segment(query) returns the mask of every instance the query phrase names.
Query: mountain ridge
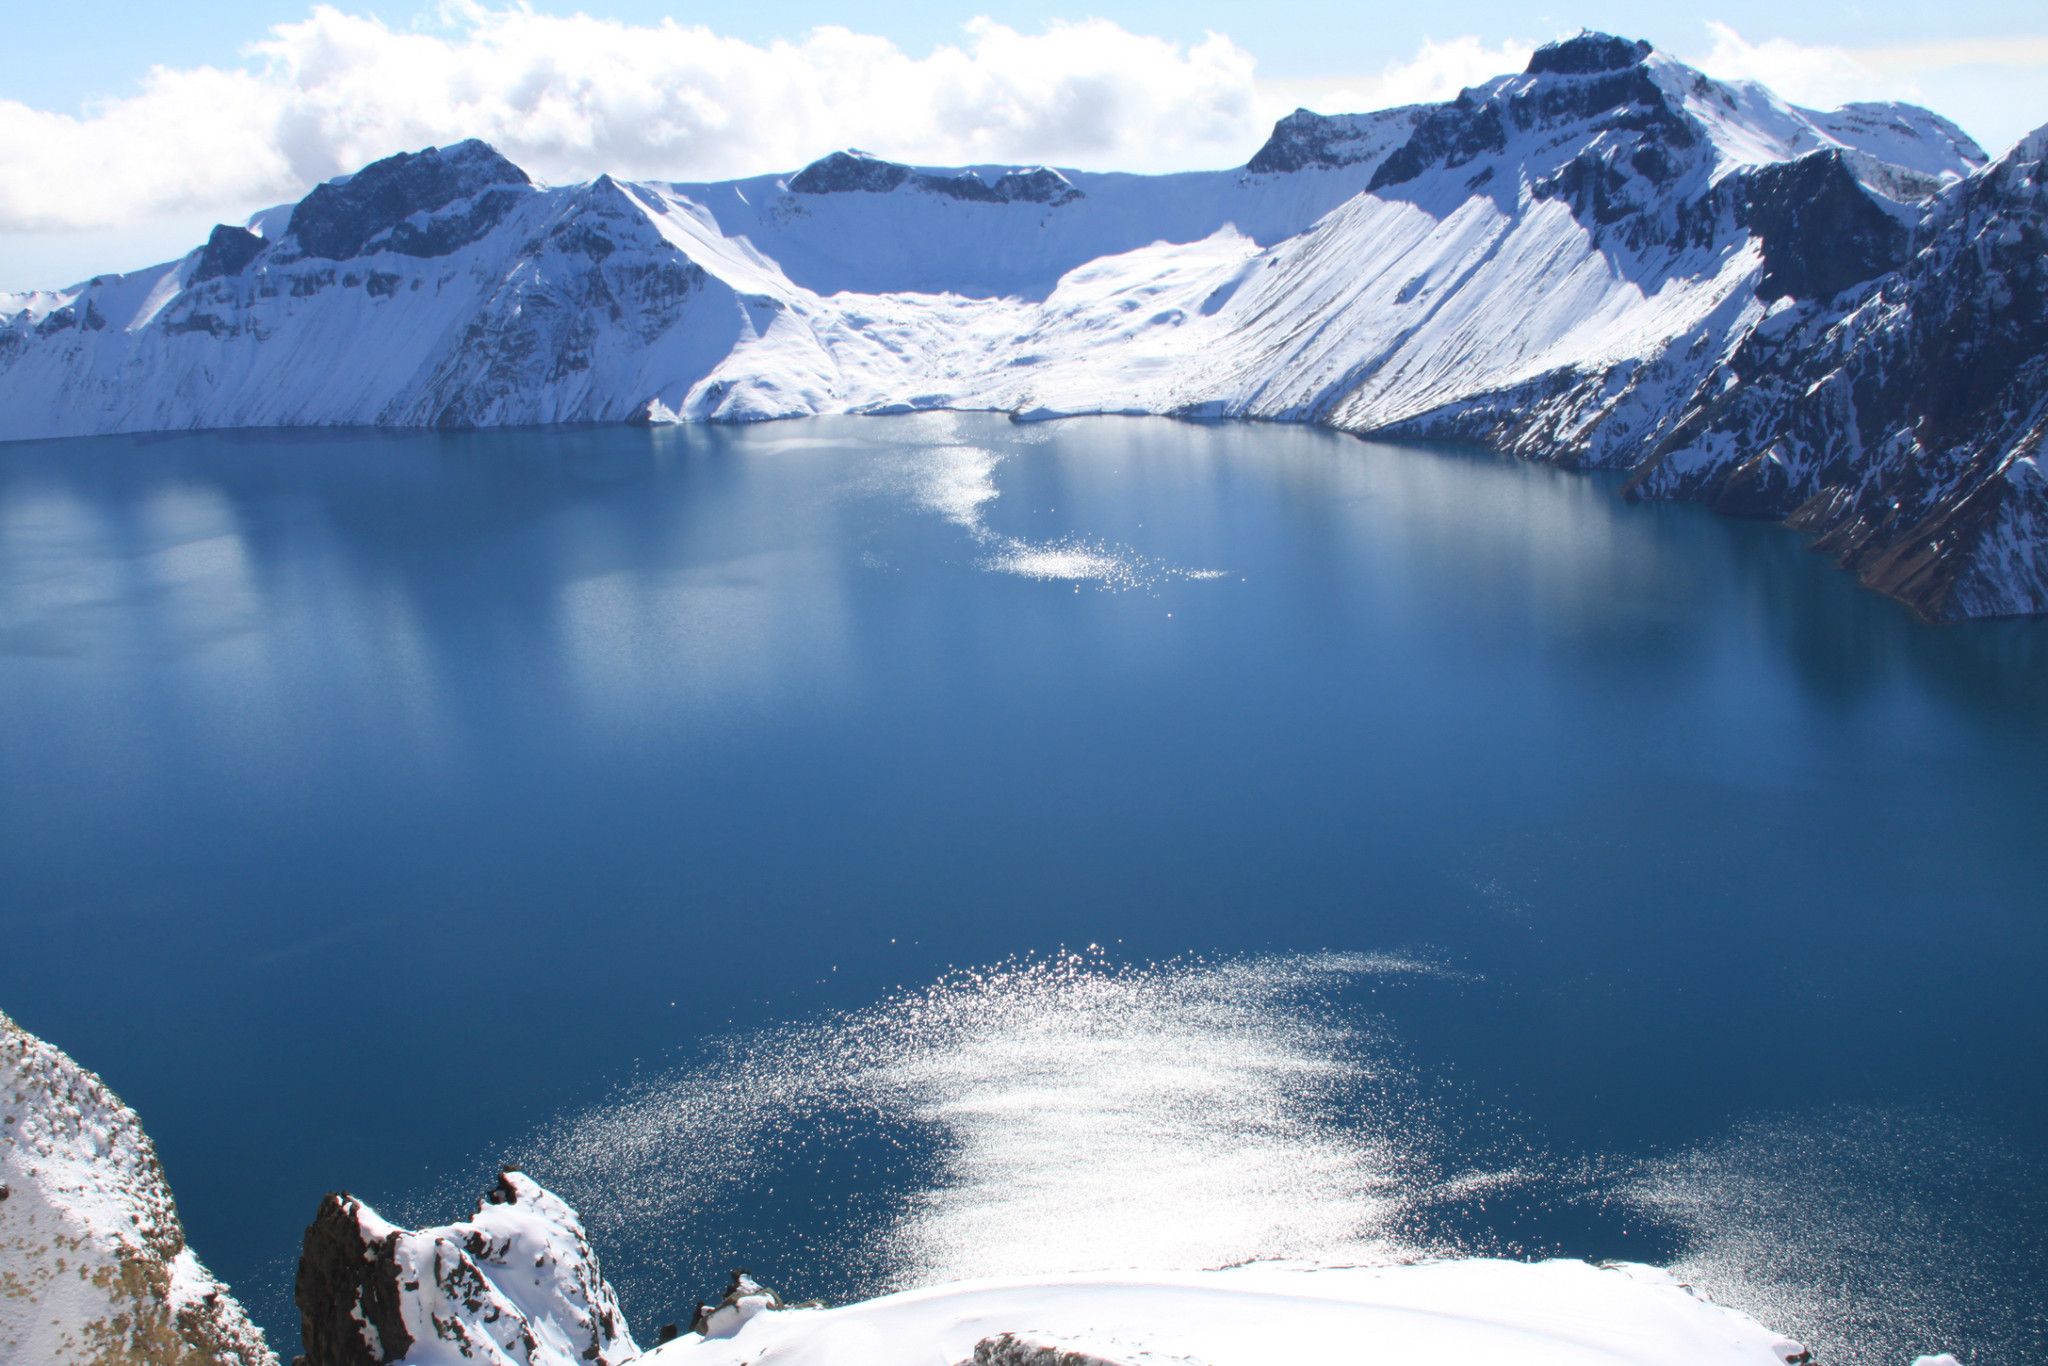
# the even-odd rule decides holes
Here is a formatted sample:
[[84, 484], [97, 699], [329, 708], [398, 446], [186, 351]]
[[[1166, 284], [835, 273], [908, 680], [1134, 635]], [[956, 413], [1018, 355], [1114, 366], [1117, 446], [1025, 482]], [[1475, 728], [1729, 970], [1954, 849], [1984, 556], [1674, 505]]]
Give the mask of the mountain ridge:
[[[548, 188], [477, 141], [385, 159], [212, 238], [180, 262], [55, 292], [0, 298], [0, 439], [227, 426], [480, 426], [569, 421], [739, 421], [827, 413], [989, 408], [1025, 418], [1108, 412], [1315, 422], [1362, 434], [1475, 441], [1528, 458], [1630, 471], [1630, 496], [1688, 498], [1805, 527], [1865, 581], [1933, 619], [2048, 611], [2048, 554], [2025, 482], [2040, 428], [1973, 407], [1961, 445], [1985, 449], [1918, 479], [1920, 522], [1864, 516], [1849, 535], [1812, 500], [1852, 479], [1845, 466], [1766, 498], [1735, 495], [1762, 452], [1811, 417], [1789, 398], [1804, 353], [1773, 335], [1837, 344], [1833, 327], [1891, 297], [1964, 328], [1971, 309], [1943, 294], [1962, 278], [1913, 265], [1997, 164], [1939, 115], [1898, 104], [1801, 111], [1754, 85], [1717, 82], [1633, 40], [1588, 33], [1541, 48], [1527, 66], [1440, 103], [1358, 115], [1288, 114], [1242, 168], [1150, 177], [1032, 167], [925, 168], [842, 150], [791, 173], [712, 183], [598, 181]], [[1932, 565], [1902, 573], [1888, 556], [1945, 506], [2008, 509], [1935, 546]], [[2039, 396], [2041, 330], [2024, 320], [2008, 329], [2002, 414]], [[1978, 204], [2026, 250], [2037, 215], [2029, 171], [2023, 188]], [[1899, 459], [1817, 429], [1800, 440], [1866, 472]], [[1892, 342], [1964, 363], [1969, 350], [1904, 330]], [[1939, 407], [1943, 377], [1933, 361], [1918, 367], [1921, 408]], [[1717, 393], [1756, 391], [1739, 424]], [[2011, 265], [1987, 291], [2033, 278]]]

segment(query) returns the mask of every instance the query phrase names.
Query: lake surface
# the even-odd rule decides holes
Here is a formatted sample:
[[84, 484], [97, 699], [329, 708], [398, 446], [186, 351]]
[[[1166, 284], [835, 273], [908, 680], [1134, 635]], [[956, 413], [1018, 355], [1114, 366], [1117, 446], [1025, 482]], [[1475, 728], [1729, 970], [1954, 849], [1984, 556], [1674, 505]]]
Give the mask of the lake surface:
[[2043, 1358], [2048, 1174], [2048, 625], [1922, 626], [1774, 528], [1621, 501], [1610, 482], [1471, 453], [1399, 448], [1294, 428], [936, 415], [703, 430], [184, 436], [0, 448], [0, 1006], [101, 1073], [140, 1111], [163, 1151], [194, 1244], [289, 1349], [296, 1241], [323, 1190], [347, 1187], [398, 1216], [449, 1219], [509, 1157], [583, 1206], [643, 1342], [741, 1263], [792, 1295], [839, 1297], [933, 1276], [1081, 1264], [1466, 1250], [1679, 1260], [1692, 1278], [1851, 1363], [1946, 1347], [2006, 1361]]

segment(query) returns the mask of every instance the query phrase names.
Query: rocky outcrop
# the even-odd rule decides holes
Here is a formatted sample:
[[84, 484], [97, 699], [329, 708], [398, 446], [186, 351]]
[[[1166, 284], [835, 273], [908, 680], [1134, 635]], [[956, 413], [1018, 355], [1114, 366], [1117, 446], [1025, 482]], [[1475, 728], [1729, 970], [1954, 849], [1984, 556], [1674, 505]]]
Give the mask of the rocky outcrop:
[[1939, 202], [1920, 229], [1905, 267], [1831, 303], [1786, 301], [1705, 379], [1629, 485], [1633, 496], [1694, 499], [1731, 514], [1788, 520], [1873, 587], [1899, 598], [1930, 620], [2048, 611], [2048, 480], [2041, 468], [2048, 414], [2048, 131], [2044, 129]]
[[[1035, 1334], [1004, 1332], [976, 1342], [972, 1358], [960, 1366], [1135, 1366], [1130, 1362], [1089, 1348]], [[1181, 1357], [1182, 1366], [1198, 1366]]]
[[437, 1366], [481, 1362], [496, 1366], [622, 1366], [640, 1355], [575, 1210], [524, 1174], [507, 1169], [467, 1221], [413, 1231], [388, 1223], [361, 1201], [343, 1192], [326, 1196], [304, 1238], [296, 1286], [305, 1366]]
[[[352, 259], [374, 245], [400, 254], [418, 257], [440, 256], [477, 239], [500, 221], [532, 183], [523, 171], [485, 143], [472, 139], [443, 149], [430, 147], [417, 154], [401, 153], [370, 164], [352, 176], [319, 185], [295, 206], [287, 232], [305, 256], [337, 260]], [[457, 213], [438, 212], [468, 200]]]
[[1760, 241], [1764, 268], [1756, 295], [1768, 302], [1783, 298], [1823, 299], [1898, 268], [1905, 262], [1910, 232], [1861, 188], [1839, 150], [1827, 150], [1793, 161], [1761, 168], [1745, 178], [1737, 220], [1752, 229]]
[[1283, 174], [1309, 169], [1335, 169], [1380, 161], [1406, 138], [1424, 109], [1419, 105], [1360, 115], [1327, 115], [1300, 108], [1279, 120], [1265, 144], [1252, 156], [1245, 169], [1252, 174]]
[[705, 1338], [725, 1338], [733, 1336], [751, 1319], [761, 1313], [781, 1310], [786, 1307], [778, 1293], [758, 1282], [744, 1268], [732, 1271], [728, 1285], [717, 1303], [699, 1302], [689, 1331]]
[[1029, 203], [1057, 206], [1081, 197], [1081, 193], [1063, 174], [1044, 166], [1007, 171], [992, 182], [970, 169], [950, 175], [933, 174], [857, 151], [839, 151], [815, 161], [788, 179], [786, 188], [793, 194], [814, 196], [853, 193], [883, 194], [905, 187], [944, 197], [982, 203]]
[[241, 1307], [187, 1247], [172, 1194], [153, 1145], [135, 1115], [97, 1076], [0, 1014], [0, 1361], [38, 1366], [275, 1366], [276, 1359]]
[[265, 244], [262, 238], [248, 229], [222, 224], [213, 229], [190, 278], [190, 283], [197, 284], [224, 277], [238, 275], [261, 253]]

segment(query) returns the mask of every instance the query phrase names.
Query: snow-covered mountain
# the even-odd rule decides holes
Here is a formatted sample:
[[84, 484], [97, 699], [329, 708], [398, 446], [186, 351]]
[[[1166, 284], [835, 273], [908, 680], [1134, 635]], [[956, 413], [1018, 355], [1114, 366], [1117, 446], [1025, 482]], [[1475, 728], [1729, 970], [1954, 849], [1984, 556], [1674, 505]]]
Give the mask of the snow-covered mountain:
[[[1756, 85], [1719, 83], [1636, 42], [1585, 33], [1450, 102], [1361, 115], [1290, 114], [1242, 169], [1150, 177], [1000, 166], [934, 171], [841, 151], [789, 175], [707, 184], [596, 182], [545, 188], [479, 142], [382, 160], [159, 268], [0, 303], [0, 438], [226, 426], [726, 420], [960, 406], [1036, 417], [1110, 411], [1310, 421], [1364, 433], [1472, 440], [1537, 459], [1635, 470], [1638, 495], [1687, 497], [1813, 527], [1870, 582], [1935, 618], [2045, 610], [2048, 570], [2033, 462], [2042, 366], [2038, 191], [2023, 147], [1995, 165], [1952, 123], [1908, 105], [1798, 110]], [[1815, 356], [1878, 330], [1891, 340], [1854, 345], [1915, 385], [1885, 384], [1884, 439], [1852, 400], [1807, 402]], [[1996, 254], [1967, 301], [1943, 261], [1966, 251]], [[2007, 379], [1995, 404], [1978, 403], [1973, 357], [1992, 349]]]
[[1725, 511], [1783, 519], [1820, 535], [1820, 543], [1868, 582], [1941, 619], [2016, 612], [2048, 613], [2048, 477], [2041, 440], [2048, 423], [2048, 130], [2036, 133], [1937, 203], [1921, 225], [1904, 268], [1830, 305], [1784, 300], [1710, 373], [1634, 478], [1632, 489], [1643, 496], [1695, 498]]
[[136, 1115], [91, 1072], [0, 1013], [0, 1361], [29, 1366], [277, 1366], [261, 1332], [189, 1248], [160, 1162]]

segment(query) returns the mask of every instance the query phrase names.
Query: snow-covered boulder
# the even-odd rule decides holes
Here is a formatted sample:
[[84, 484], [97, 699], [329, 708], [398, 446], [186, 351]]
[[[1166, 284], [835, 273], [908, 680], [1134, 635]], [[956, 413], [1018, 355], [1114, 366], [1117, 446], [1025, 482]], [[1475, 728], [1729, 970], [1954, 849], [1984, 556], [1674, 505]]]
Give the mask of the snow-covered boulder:
[[388, 1223], [361, 1201], [344, 1193], [327, 1195], [305, 1236], [295, 1292], [307, 1366], [452, 1366], [455, 1362], [502, 1366], [622, 1366], [640, 1355], [575, 1210], [527, 1176], [508, 1169], [467, 1221], [413, 1231]]
[[97, 1076], [0, 1013], [0, 1362], [43, 1366], [274, 1366], [276, 1359], [240, 1306], [188, 1248], [169, 1185], [152, 1143], [135, 1115]]

